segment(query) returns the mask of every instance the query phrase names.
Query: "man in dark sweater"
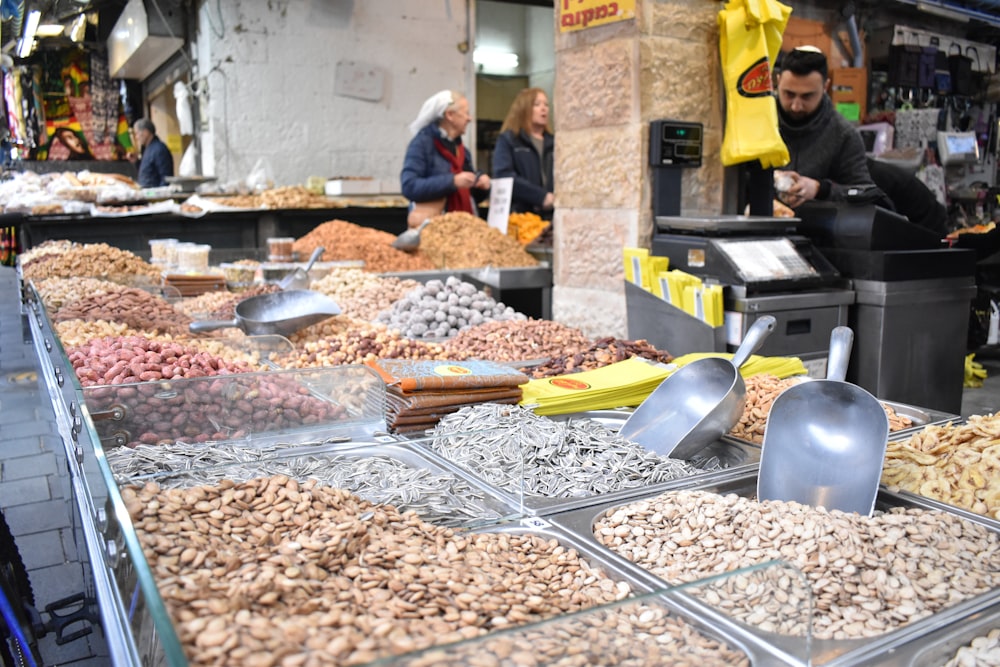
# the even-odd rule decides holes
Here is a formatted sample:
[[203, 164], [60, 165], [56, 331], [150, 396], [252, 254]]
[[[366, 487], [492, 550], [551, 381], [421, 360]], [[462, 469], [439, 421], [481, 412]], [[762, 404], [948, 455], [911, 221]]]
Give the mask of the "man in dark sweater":
[[[780, 133], [789, 151], [791, 161], [784, 170], [775, 173], [778, 198], [793, 208], [809, 200], [844, 201], [851, 186], [874, 186], [867, 167], [864, 144], [856, 129], [836, 111], [826, 92], [829, 82], [826, 56], [816, 47], [803, 46], [783, 54], [778, 63], [777, 88]], [[875, 201], [882, 194], [868, 190], [868, 198]]]
[[134, 123], [135, 136], [142, 149], [142, 153], [138, 169], [138, 182], [142, 188], [153, 188], [167, 185], [166, 178], [174, 175], [173, 164], [173, 159], [166, 145], [156, 134], [156, 128], [150, 120], [145, 118], [141, 118]]

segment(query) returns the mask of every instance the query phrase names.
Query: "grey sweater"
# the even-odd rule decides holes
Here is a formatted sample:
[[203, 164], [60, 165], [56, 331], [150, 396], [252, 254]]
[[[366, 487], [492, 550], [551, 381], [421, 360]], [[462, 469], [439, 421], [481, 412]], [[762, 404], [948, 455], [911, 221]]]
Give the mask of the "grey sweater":
[[819, 200], [842, 201], [849, 186], [874, 184], [867, 167], [863, 141], [855, 128], [835, 110], [829, 97], [825, 95], [815, 115], [802, 124], [792, 124], [778, 105], [780, 133], [790, 153], [790, 162], [785, 168], [820, 181]]

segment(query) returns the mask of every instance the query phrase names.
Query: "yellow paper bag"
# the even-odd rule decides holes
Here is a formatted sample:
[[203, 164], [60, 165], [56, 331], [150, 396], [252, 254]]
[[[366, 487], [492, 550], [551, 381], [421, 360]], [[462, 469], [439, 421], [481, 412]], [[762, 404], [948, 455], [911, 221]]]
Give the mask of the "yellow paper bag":
[[726, 126], [721, 155], [722, 163], [727, 166], [758, 159], [764, 169], [783, 166], [789, 162], [789, 153], [779, 133], [776, 101], [773, 95], [771, 66], [780, 48], [782, 36], [792, 9], [776, 0], [732, 0], [719, 12], [720, 50], [727, 100]]

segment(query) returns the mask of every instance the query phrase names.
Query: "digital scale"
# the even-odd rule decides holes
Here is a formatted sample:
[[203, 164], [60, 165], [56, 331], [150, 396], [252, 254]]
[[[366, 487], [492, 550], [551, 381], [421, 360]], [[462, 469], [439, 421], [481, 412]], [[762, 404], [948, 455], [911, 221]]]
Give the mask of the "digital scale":
[[[681, 215], [682, 169], [701, 166], [702, 124], [658, 119], [650, 124], [650, 160], [653, 184], [654, 233], [649, 254], [669, 258], [669, 269], [678, 269], [724, 286], [724, 349], [735, 349], [752, 323], [764, 314], [776, 317], [776, 327], [758, 352], [763, 355], [800, 357], [814, 375], [824, 377], [831, 329], [847, 323], [847, 307], [854, 302], [854, 291], [845, 289], [838, 270], [814, 248], [810, 240], [797, 232], [798, 219], [747, 215]], [[633, 318], [630, 314], [630, 337]], [[673, 352], [668, 341], [665, 348]]]

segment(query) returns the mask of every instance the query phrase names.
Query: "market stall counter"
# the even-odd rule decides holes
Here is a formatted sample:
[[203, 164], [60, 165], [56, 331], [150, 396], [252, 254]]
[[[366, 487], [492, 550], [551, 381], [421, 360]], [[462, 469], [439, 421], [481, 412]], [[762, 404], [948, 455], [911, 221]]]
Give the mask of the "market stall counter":
[[243, 209], [217, 210], [198, 216], [169, 212], [135, 212], [125, 215], [106, 216], [85, 214], [64, 215], [23, 215], [15, 223], [23, 249], [34, 247], [47, 240], [68, 240], [83, 243], [110, 243], [120, 248], [139, 253], [148, 252], [150, 240], [161, 238], [178, 238], [219, 248], [239, 248], [253, 250], [264, 247], [267, 238], [286, 236], [300, 237], [323, 222], [333, 219], [343, 219], [394, 234], [400, 233], [406, 229], [405, 208], [348, 206], [343, 208], [262, 210]]

